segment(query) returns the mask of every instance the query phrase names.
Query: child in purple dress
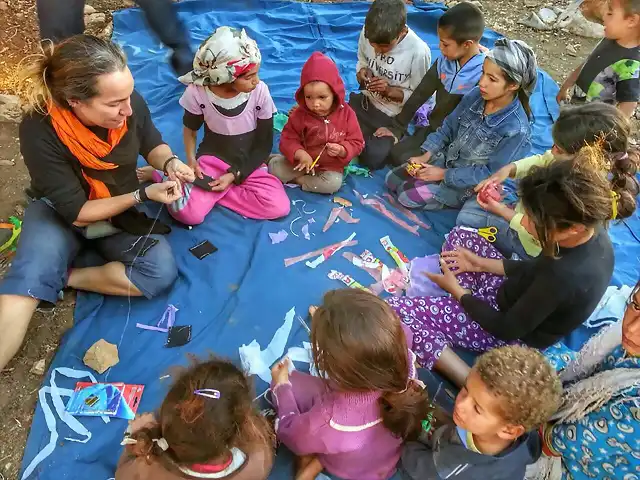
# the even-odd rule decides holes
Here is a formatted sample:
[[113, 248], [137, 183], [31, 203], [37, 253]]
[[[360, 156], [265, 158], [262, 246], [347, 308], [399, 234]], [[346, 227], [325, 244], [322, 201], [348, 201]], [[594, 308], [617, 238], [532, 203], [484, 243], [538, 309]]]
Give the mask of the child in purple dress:
[[613, 252], [610, 240], [604, 226], [616, 205], [603, 166], [595, 168], [604, 154], [593, 147], [584, 147], [573, 159], [534, 169], [520, 183], [520, 197], [526, 213], [526, 222], [542, 246], [542, 255], [532, 260], [521, 261], [504, 259], [494, 246], [472, 229], [457, 227], [448, 235], [440, 259], [442, 274], [429, 274], [430, 279], [452, 295], [440, 297], [391, 298], [387, 301], [414, 332], [413, 348], [423, 366], [430, 369], [434, 367], [461, 386], [469, 370], [448, 347], [454, 346], [479, 352], [510, 343], [523, 343], [539, 349], [548, 347], [569, 333], [589, 317], [608, 286], [613, 270]]
[[[411, 334], [384, 301], [369, 293], [354, 288], [327, 292], [322, 305], [312, 313], [311, 338], [314, 362], [323, 379], [295, 371], [289, 374], [286, 360], [274, 366], [272, 388], [274, 403], [277, 412], [276, 433], [280, 441], [301, 458], [302, 468], [317, 465], [331, 474], [345, 480], [386, 480], [394, 475], [404, 440], [417, 438], [421, 430], [421, 420], [426, 419], [430, 409], [425, 390], [415, 380], [415, 356], [410, 352]], [[303, 474], [301, 467], [296, 478], [315, 478], [315, 474]]]

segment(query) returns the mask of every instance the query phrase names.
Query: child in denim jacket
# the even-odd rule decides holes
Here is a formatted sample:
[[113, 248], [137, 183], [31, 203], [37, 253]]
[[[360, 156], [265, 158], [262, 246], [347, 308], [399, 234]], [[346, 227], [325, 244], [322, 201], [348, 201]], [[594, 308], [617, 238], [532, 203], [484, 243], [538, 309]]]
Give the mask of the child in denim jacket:
[[[505, 165], [526, 155], [530, 149], [530, 112], [528, 99], [535, 89], [537, 74], [536, 59], [533, 51], [525, 42], [500, 39], [495, 44], [494, 49], [487, 53], [479, 86], [469, 92], [437, 131], [428, 136], [422, 147], [423, 155], [410, 158], [408, 163], [394, 169], [387, 175], [386, 182], [389, 189], [397, 194], [399, 202], [408, 208], [419, 208], [435, 210], [445, 207], [459, 209], [472, 194], [475, 186]], [[409, 164], [418, 165], [418, 169], [410, 174], [406, 171]]]

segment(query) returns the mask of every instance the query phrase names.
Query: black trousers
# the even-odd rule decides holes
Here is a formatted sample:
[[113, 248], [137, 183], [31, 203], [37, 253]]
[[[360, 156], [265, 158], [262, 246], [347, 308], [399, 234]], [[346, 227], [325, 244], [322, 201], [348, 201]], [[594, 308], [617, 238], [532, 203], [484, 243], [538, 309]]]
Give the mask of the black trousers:
[[[157, 36], [164, 45], [173, 50], [171, 61], [172, 65], [177, 74], [181, 75], [191, 70], [193, 58], [186, 29], [180, 21], [174, 9], [172, 0], [135, 0], [143, 11], [150, 28]], [[37, 0], [37, 8], [41, 39], [49, 39], [56, 43], [75, 35], [83, 33], [84, 29], [84, 0]]]
[[375, 137], [373, 134], [378, 128], [391, 126], [392, 118], [375, 108], [362, 93], [352, 93], [349, 98], [349, 104], [355, 111], [365, 142], [365, 147], [359, 158], [360, 164], [374, 170], [383, 168], [388, 162], [388, 156], [394, 144], [392, 137]]
[[394, 145], [389, 154], [388, 163], [394, 166], [399, 166], [407, 162], [409, 158], [423, 154], [421, 147], [428, 135], [434, 131], [433, 129], [427, 126], [428, 127], [417, 127], [412, 135], [405, 135], [398, 143]]

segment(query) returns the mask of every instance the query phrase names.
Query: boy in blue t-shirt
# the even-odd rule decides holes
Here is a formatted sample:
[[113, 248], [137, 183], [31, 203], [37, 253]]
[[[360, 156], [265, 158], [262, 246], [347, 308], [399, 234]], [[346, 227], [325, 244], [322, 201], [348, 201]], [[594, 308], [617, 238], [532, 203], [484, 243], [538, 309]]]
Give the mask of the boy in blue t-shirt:
[[[471, 3], [460, 3], [447, 10], [438, 20], [439, 47], [441, 55], [433, 64], [405, 104], [399, 114], [394, 117], [393, 122], [389, 128], [381, 128], [374, 132], [376, 136], [394, 136], [396, 140], [400, 140], [392, 149], [388, 159], [389, 163], [397, 166], [403, 164], [411, 157], [422, 155], [421, 146], [429, 134], [438, 129], [444, 120], [456, 107], [464, 95], [477, 85], [482, 73], [484, 58], [479, 41], [483, 35], [485, 24], [481, 11]], [[435, 94], [435, 105], [429, 116], [429, 125], [425, 127], [417, 127], [413, 135], [402, 136], [419, 108]]]

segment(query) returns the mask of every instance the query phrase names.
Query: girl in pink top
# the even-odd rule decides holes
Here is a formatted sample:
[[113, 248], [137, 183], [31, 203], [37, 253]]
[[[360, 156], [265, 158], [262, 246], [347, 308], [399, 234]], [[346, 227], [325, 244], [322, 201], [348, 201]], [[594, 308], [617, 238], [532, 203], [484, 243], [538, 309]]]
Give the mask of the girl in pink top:
[[314, 362], [322, 379], [295, 370], [289, 375], [286, 360], [273, 367], [272, 395], [277, 412], [276, 433], [280, 441], [301, 458], [296, 479], [314, 478], [321, 469], [344, 480], [386, 480], [394, 475], [404, 440], [419, 436], [422, 420], [427, 418], [430, 409], [426, 393], [415, 379], [415, 357], [408, 348], [411, 341], [410, 331], [404, 328], [392, 309], [382, 300], [372, 294], [356, 289], [345, 289], [327, 292], [323, 304], [312, 313], [311, 338]]
[[[179, 102], [185, 111], [183, 119], [185, 148], [188, 162], [198, 177], [195, 183], [184, 185], [183, 197], [170, 206], [170, 213], [176, 220], [189, 225], [200, 224], [215, 205], [219, 204], [247, 217], [257, 219], [273, 219], [285, 216], [289, 213], [290, 203], [281, 182], [269, 173], [264, 163], [273, 149], [273, 118], [276, 108], [266, 85], [258, 77], [261, 55], [256, 43], [244, 31], [225, 26], [217, 29], [199, 48], [194, 60], [194, 70], [178, 79], [188, 87]], [[139, 179], [161, 181], [163, 176], [159, 171], [140, 169]], [[204, 124], [204, 139], [196, 150], [196, 136]]]

